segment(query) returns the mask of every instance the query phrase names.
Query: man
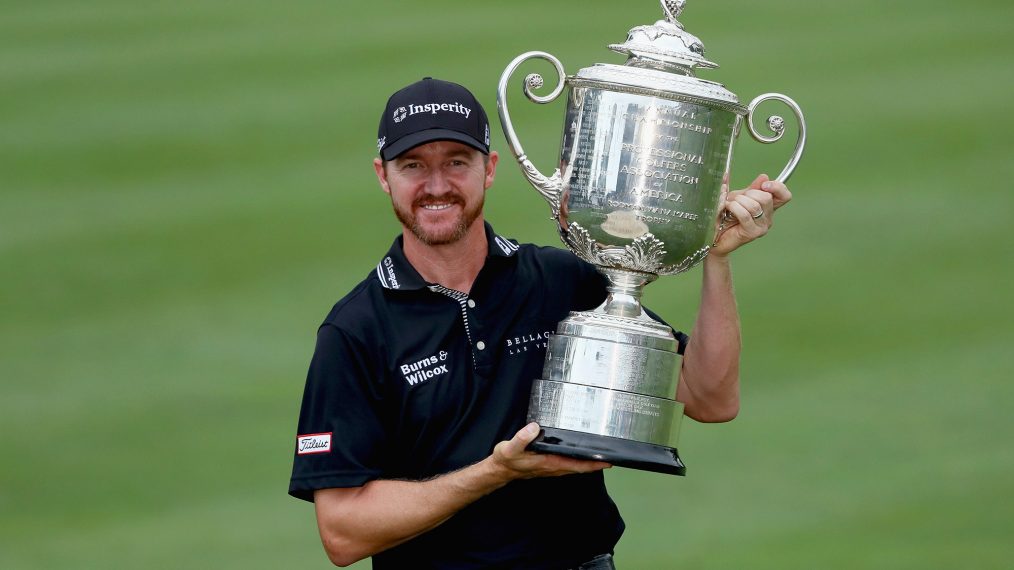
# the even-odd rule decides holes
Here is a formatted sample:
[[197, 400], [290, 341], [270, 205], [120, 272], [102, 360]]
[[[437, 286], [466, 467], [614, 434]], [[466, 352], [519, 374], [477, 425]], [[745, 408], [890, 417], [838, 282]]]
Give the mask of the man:
[[[536, 424], [523, 425], [532, 382], [541, 372], [547, 337], [571, 310], [590, 310], [605, 300], [605, 283], [593, 267], [564, 250], [517, 244], [496, 234], [483, 218], [483, 200], [494, 179], [499, 155], [489, 149], [489, 126], [485, 112], [469, 91], [459, 85], [427, 78], [391, 95], [381, 119], [375, 173], [404, 230], [372, 273], [334, 307], [319, 330], [302, 403], [290, 495], [314, 501], [320, 534], [329, 558], [340, 567], [372, 555], [375, 569], [472, 568], [521, 568], [526, 569], [613, 568], [610, 555], [623, 530], [623, 522], [605, 490], [602, 472], [609, 464], [524, 451], [540, 430]], [[739, 223], [723, 233], [704, 264], [701, 309], [683, 360], [678, 395], [690, 417], [707, 422], [732, 420], [738, 410], [739, 331], [728, 253], [767, 232], [775, 208], [790, 200], [788, 189], [761, 176], [746, 190], [727, 194], [726, 207]]]

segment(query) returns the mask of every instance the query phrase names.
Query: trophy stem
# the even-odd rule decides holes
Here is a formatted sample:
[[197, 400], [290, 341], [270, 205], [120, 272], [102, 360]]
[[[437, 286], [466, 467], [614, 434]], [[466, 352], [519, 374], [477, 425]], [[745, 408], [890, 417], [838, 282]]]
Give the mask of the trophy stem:
[[598, 309], [612, 316], [636, 319], [640, 317], [648, 318], [644, 313], [640, 301], [644, 286], [658, 278], [653, 274], [608, 267], [598, 267], [599, 271], [605, 275], [609, 281], [607, 288], [609, 294], [604, 304]]

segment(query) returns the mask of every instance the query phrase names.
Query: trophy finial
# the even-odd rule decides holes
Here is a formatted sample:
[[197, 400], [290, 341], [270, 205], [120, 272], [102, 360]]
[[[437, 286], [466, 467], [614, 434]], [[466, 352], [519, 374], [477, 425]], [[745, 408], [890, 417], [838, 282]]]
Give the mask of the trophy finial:
[[666, 17], [667, 21], [675, 24], [684, 9], [687, 0], [661, 0], [661, 5]]
[[628, 32], [627, 41], [622, 44], [610, 44], [609, 49], [628, 56], [627, 65], [661, 69], [678, 74], [695, 76], [695, 68], [716, 68], [718, 65], [704, 58], [704, 46], [700, 39], [686, 31], [683, 25], [677, 19], [685, 9], [686, 0], [661, 0], [661, 5], [667, 19], [658, 21], [651, 25], [637, 26]]

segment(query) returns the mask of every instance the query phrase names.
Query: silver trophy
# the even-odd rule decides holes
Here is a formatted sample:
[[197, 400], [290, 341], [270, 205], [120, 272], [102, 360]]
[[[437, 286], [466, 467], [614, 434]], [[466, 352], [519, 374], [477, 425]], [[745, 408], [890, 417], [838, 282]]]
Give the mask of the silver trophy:
[[[695, 69], [718, 67], [704, 57], [704, 45], [678, 21], [686, 1], [662, 0], [665, 20], [631, 29], [625, 42], [608, 47], [628, 57], [624, 65], [597, 64], [566, 77], [561, 61], [546, 52], [528, 52], [514, 59], [503, 72], [498, 87], [498, 109], [507, 141], [528, 180], [548, 202], [562, 238], [572, 252], [596, 266], [609, 279], [608, 299], [594, 311], [570, 313], [549, 342], [542, 377], [534, 381], [528, 416], [544, 429], [530, 449], [683, 476], [685, 469], [676, 448], [684, 406], [675, 400], [680, 365], [677, 340], [671, 329], [648, 316], [639, 304], [643, 287], [660, 276], [685, 272], [703, 260], [721, 228], [733, 222], [718, 212], [722, 186], [729, 173], [734, 143], [744, 122], [755, 139], [765, 144], [779, 141], [785, 129], [782, 117], [768, 117], [769, 137], [756, 131], [752, 120], [759, 105], [771, 99], [786, 103], [798, 120], [799, 134], [792, 157], [777, 179], [787, 181], [803, 153], [806, 129], [801, 110], [788, 96], [770, 93], [759, 96], [745, 106], [721, 84], [697, 78]], [[533, 93], [544, 85], [541, 75], [526, 76], [522, 90], [529, 100], [542, 104], [556, 100], [569, 86], [559, 168], [547, 178], [527, 157], [517, 137], [507, 107], [507, 86], [512, 75], [521, 64], [536, 57], [554, 64], [560, 81], [546, 97]]]

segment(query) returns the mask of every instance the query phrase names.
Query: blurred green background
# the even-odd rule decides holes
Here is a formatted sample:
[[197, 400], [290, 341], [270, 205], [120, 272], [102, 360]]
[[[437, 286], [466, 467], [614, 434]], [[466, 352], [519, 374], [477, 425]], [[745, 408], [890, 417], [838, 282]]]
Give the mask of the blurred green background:
[[[96, 2], [4, 2], [0, 30], [0, 568], [327, 568], [309, 505], [286, 496], [298, 405], [316, 327], [333, 303], [369, 272], [399, 229], [372, 173], [377, 118], [390, 92], [427, 74], [471, 86], [494, 116], [496, 82], [504, 66], [520, 52], [541, 48], [561, 58], [569, 73], [596, 62], [622, 61], [604, 47], [661, 15], [655, 1], [371, 2]], [[769, 236], [734, 256], [744, 333], [743, 410], [735, 423], [704, 426], [688, 421], [679, 447], [690, 468], [685, 479], [614, 468], [607, 478], [629, 527], [616, 552], [621, 568], [1009, 568], [1014, 557], [1014, 394], [1012, 245], [1014, 154], [1014, 4], [1008, 1], [877, 1], [691, 1], [682, 19], [722, 68], [701, 73], [747, 99], [767, 91], [784, 91], [803, 106], [810, 130], [809, 148], [791, 184], [796, 196]], [[558, 245], [544, 204], [507, 159], [488, 198], [488, 216], [499, 232], [526, 241]], [[526, 150], [545, 171], [557, 158], [563, 105], [535, 106], [517, 96], [512, 112]], [[677, 326], [693, 325], [700, 271], [649, 286], [648, 303]], [[792, 144], [761, 146], [744, 135], [738, 146], [733, 183], [741, 187], [758, 172], [778, 173]], [[507, 153], [497, 120], [493, 145]]]

